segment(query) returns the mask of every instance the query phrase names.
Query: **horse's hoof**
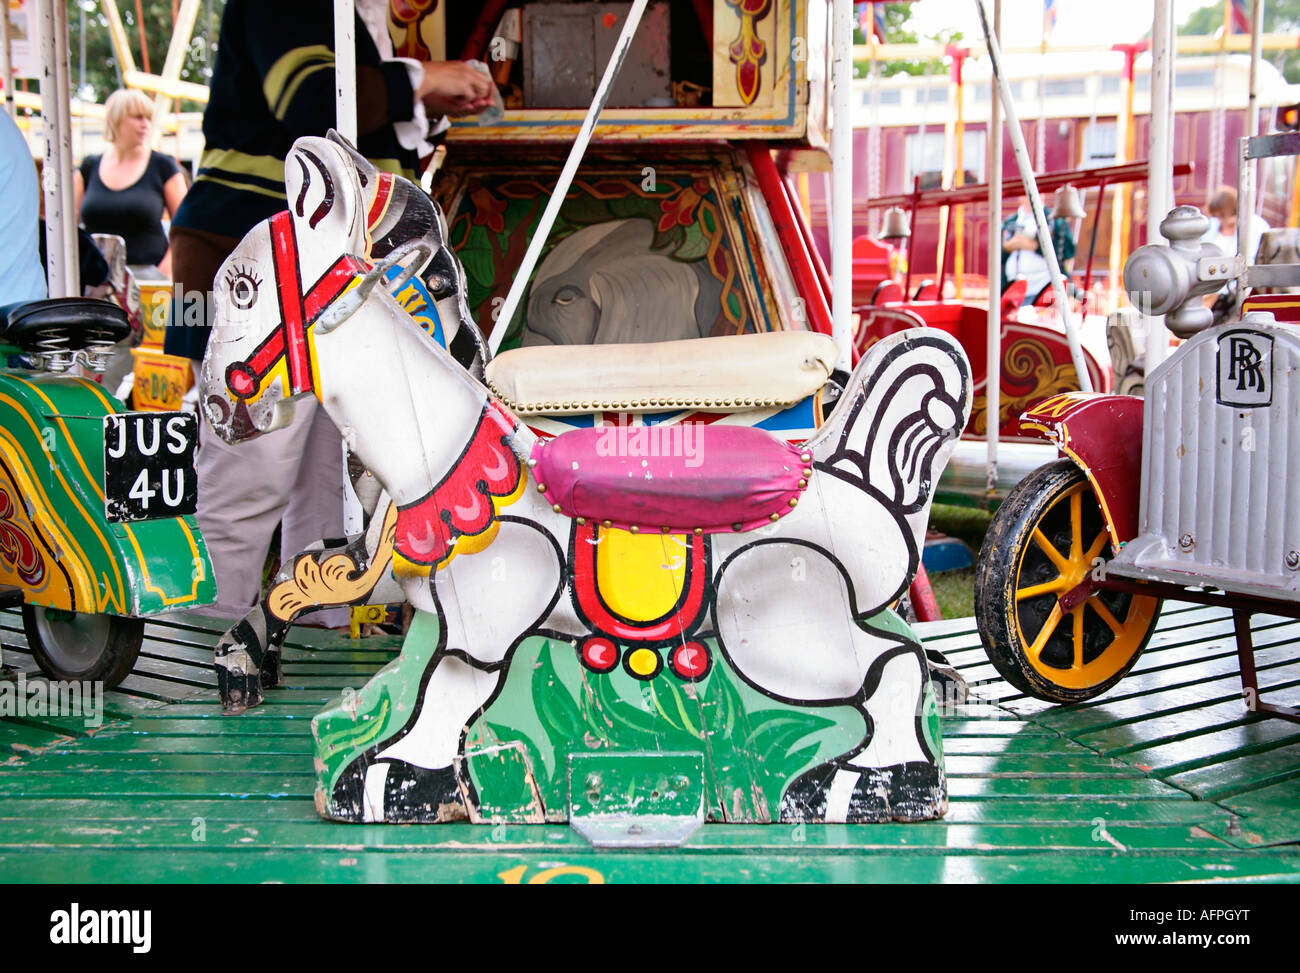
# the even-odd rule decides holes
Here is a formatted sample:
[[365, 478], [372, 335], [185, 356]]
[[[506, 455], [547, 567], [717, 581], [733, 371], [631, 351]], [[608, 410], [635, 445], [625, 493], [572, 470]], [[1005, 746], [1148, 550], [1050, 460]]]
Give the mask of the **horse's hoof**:
[[284, 676], [281, 651], [269, 649], [263, 657], [260, 674], [262, 688], [275, 688], [283, 684]]
[[936, 765], [918, 761], [880, 768], [864, 768], [841, 762], [823, 764], [804, 773], [788, 787], [780, 805], [780, 820], [786, 822], [864, 823], [931, 820], [942, 816], [948, 805], [943, 771]]
[[[353, 822], [432, 823], [465, 820], [469, 817], [455, 772], [451, 767], [428, 769], [393, 760], [368, 764], [359, 759], [348, 766], [335, 784], [329, 816], [337, 820]], [[377, 807], [366, 800], [367, 781], [372, 775], [383, 775], [382, 805]]]
[[256, 673], [248, 673], [241, 670], [227, 668], [217, 664], [218, 689], [224, 713], [228, 715], [237, 715], [252, 707], [259, 705], [263, 700], [261, 680]]

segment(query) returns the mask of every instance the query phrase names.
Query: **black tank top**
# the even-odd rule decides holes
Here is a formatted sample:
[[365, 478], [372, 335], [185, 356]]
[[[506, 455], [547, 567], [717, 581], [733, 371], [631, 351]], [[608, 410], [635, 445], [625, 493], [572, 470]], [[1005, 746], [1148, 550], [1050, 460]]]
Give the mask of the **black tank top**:
[[144, 172], [136, 183], [122, 190], [109, 189], [100, 179], [98, 170], [101, 156], [91, 156], [85, 159], [80, 168], [85, 187], [80, 215], [82, 223], [89, 232], [117, 234], [125, 239], [128, 263], [139, 265], [157, 265], [168, 250], [168, 241], [161, 224], [164, 208], [164, 184], [180, 170], [172, 158], [154, 151]]

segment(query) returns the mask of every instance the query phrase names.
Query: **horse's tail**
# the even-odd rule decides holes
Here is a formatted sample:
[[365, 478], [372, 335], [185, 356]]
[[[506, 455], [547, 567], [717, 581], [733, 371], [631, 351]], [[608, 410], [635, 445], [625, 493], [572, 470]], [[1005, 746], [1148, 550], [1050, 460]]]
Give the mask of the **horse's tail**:
[[926, 510], [939, 477], [968, 419], [973, 399], [969, 359], [955, 339], [939, 329], [924, 328], [898, 333], [873, 345], [857, 366], [830, 417], [808, 444], [816, 462], [851, 480], [906, 517]]

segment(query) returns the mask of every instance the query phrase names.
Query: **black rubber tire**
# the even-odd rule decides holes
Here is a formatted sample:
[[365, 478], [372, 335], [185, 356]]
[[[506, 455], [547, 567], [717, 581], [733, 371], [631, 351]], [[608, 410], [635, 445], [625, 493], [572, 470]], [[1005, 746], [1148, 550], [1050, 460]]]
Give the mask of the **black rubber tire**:
[[[1009, 684], [1033, 697], [1056, 703], [1080, 702], [1097, 697], [1117, 684], [1137, 661], [1155, 629], [1161, 601], [1154, 597], [1102, 591], [1083, 603], [1079, 622], [1065, 615], [1052, 622], [1058, 596], [1069, 584], [1054, 592], [1016, 599], [1018, 589], [1052, 584], [1065, 574], [1041, 549], [1033, 534], [1040, 529], [1060, 559], [1069, 561], [1071, 551], [1084, 551], [1072, 567], [1093, 562], [1085, 556], [1101, 539], [1105, 525], [1096, 495], [1084, 472], [1070, 459], [1062, 459], [1036, 469], [1015, 487], [994, 516], [977, 559], [974, 602], [978, 630], [991, 663]], [[1079, 546], [1071, 547], [1074, 530], [1070, 497], [1079, 494]], [[1031, 655], [1033, 641], [1050, 623], [1053, 627], [1035, 655]], [[1105, 560], [1114, 555], [1108, 536], [1099, 554]], [[1098, 611], [1105, 611], [1122, 629], [1116, 632]]]
[[[142, 619], [103, 614], [99, 615], [60, 613], [30, 605], [23, 605], [23, 624], [29, 647], [40, 670], [51, 679], [73, 681], [102, 681], [107, 689], [114, 688], [130, 674], [142, 646], [144, 623]], [[78, 645], [68, 639], [80, 633], [84, 644]]]

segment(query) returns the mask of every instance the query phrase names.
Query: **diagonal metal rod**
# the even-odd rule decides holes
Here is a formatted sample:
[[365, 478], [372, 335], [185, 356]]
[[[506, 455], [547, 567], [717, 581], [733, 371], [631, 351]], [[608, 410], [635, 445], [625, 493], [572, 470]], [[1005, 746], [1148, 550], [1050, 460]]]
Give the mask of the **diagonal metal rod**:
[[649, 0], [635, 0], [627, 18], [592, 102], [523, 259], [496, 319], [498, 326], [493, 327], [489, 340], [490, 353], [496, 355], [522, 298], [525, 289], [579, 165], [626, 56]]
[[1008, 81], [1003, 73], [999, 44], [990, 27], [983, 0], [975, 0], [989, 55], [992, 72], [997, 84], [1023, 185], [1034, 215], [1040, 250], [1048, 264], [1057, 309], [1062, 321], [1081, 390], [1085, 392], [1093, 392], [1090, 375], [1087, 370], [1077, 331], [1073, 324], [1059, 263], [1054, 249], [1041, 198]]

